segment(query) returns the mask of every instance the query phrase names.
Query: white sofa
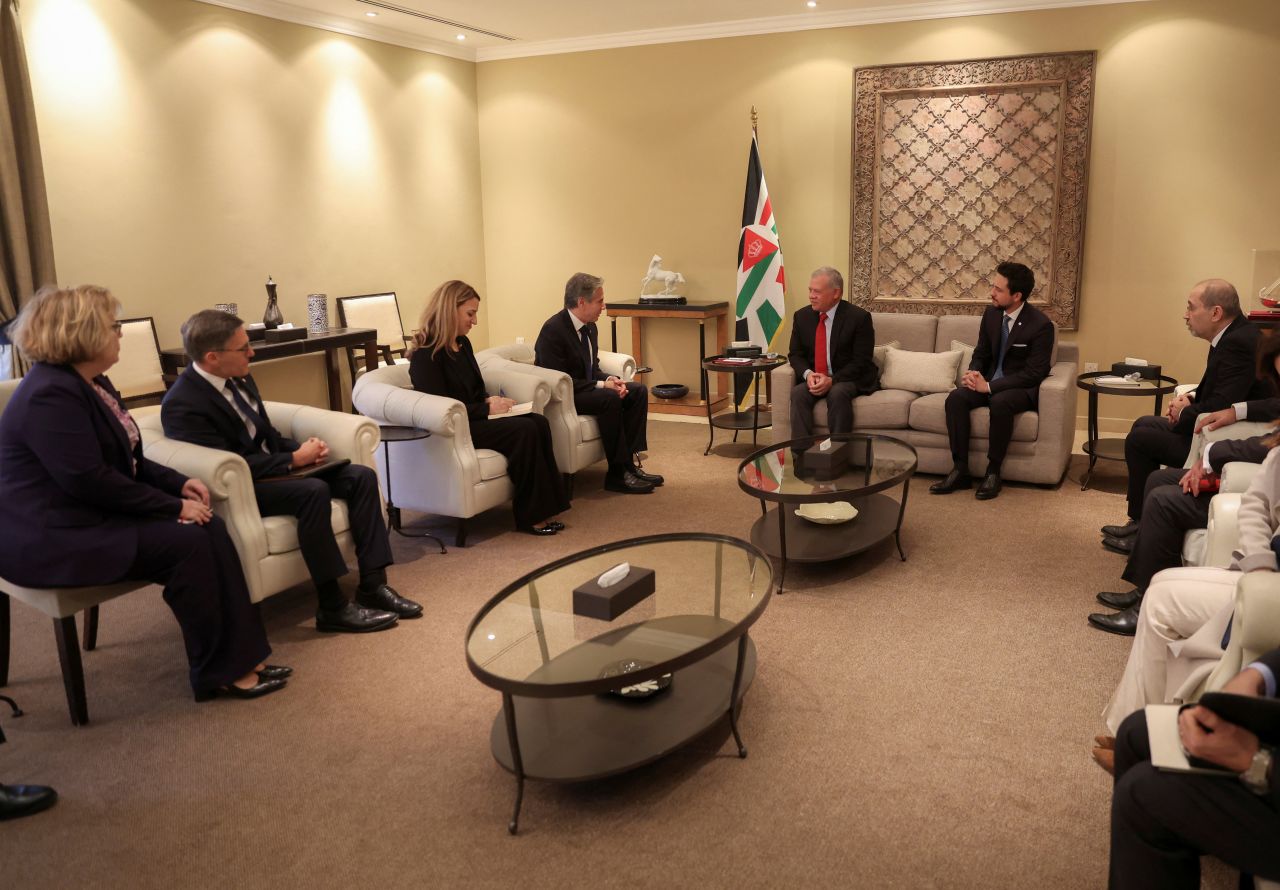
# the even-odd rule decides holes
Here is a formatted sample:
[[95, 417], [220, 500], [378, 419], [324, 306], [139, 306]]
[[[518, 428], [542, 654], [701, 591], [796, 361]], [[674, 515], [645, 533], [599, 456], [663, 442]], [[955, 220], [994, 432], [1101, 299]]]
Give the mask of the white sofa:
[[[507, 461], [499, 452], [473, 446], [466, 409], [458, 400], [414, 391], [411, 385], [408, 365], [388, 365], [363, 374], [355, 383], [351, 400], [358, 411], [377, 424], [415, 427], [432, 433], [428, 438], [391, 445], [394, 490], [389, 493], [395, 506], [456, 519], [455, 545], [466, 547], [467, 519], [511, 500], [515, 488], [507, 473]], [[532, 402], [535, 412], [543, 413], [551, 396], [547, 384], [535, 377], [492, 365], [481, 367], [486, 389], [496, 394], [500, 389], [517, 402]], [[386, 486], [385, 458], [381, 449], [376, 457], [384, 490]]]
[[[1038, 410], [1018, 414], [1002, 473], [1004, 479], [1050, 485], [1058, 484], [1065, 473], [1074, 442], [1076, 419], [1078, 349], [1075, 343], [1056, 341], [1049, 377], [1040, 385]], [[946, 474], [952, 467], [944, 410], [947, 392], [923, 393], [883, 389], [869, 395], [857, 397], [854, 403], [854, 431], [887, 435], [909, 443], [916, 449], [921, 473]], [[877, 346], [898, 342], [900, 349], [918, 352], [948, 352], [953, 341], [976, 346], [980, 316], [932, 316], [872, 312]], [[790, 365], [783, 365], [772, 372], [773, 404], [773, 442], [791, 439], [790, 396], [796, 379]], [[973, 412], [969, 471], [978, 476], [986, 471], [990, 411], [984, 407]], [[815, 431], [826, 432], [826, 403], [822, 400], [815, 410]]]

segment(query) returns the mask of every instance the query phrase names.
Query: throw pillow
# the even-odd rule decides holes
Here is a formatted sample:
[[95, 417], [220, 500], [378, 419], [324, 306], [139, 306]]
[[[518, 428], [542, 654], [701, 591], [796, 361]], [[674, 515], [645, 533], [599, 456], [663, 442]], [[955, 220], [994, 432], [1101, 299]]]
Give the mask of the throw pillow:
[[885, 362], [885, 356], [888, 349], [893, 348], [897, 349], [900, 345], [900, 341], [894, 340], [886, 344], [875, 346], [873, 350], [873, 361], [879, 372], [883, 373]]
[[888, 348], [886, 352], [885, 368], [881, 378], [881, 388], [902, 390], [920, 393], [949, 392], [956, 387], [957, 372], [960, 356], [959, 352], [930, 353]]
[[961, 356], [956, 378], [956, 387], [960, 386], [960, 379], [968, 370], [971, 362], [974, 350], [974, 346], [962, 342], [957, 340], [952, 340], [950, 346], [950, 350], [960, 352]]

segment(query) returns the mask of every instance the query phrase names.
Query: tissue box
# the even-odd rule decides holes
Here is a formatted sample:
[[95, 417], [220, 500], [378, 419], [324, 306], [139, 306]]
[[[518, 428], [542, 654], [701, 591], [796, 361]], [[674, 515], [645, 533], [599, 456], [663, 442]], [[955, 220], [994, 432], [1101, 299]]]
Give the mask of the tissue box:
[[725, 355], [729, 357], [745, 357], [756, 358], [760, 356], [763, 351], [761, 347], [756, 345], [747, 345], [745, 346], [730, 346], [725, 349]]
[[812, 446], [803, 453], [803, 468], [806, 474], [820, 480], [829, 480], [837, 478], [845, 471], [849, 460], [849, 442], [833, 442], [830, 449], [826, 451], [820, 450], [820, 442]]
[[284, 328], [266, 329], [264, 340], [269, 343], [282, 342], [303, 339], [308, 336], [308, 329], [304, 327], [297, 327], [293, 328]]
[[1119, 376], [1124, 376], [1136, 372], [1139, 374], [1140, 379], [1159, 379], [1161, 372], [1161, 365], [1148, 365], [1144, 366], [1127, 364], [1123, 362], [1115, 362], [1111, 368], [1111, 374]]
[[247, 325], [245, 329], [251, 341], [263, 341], [265, 337], [266, 329], [264, 326], [249, 326]]
[[601, 588], [594, 577], [573, 590], [573, 614], [603, 620], [611, 621], [655, 591], [655, 574], [654, 570], [633, 565], [627, 577], [609, 588]]

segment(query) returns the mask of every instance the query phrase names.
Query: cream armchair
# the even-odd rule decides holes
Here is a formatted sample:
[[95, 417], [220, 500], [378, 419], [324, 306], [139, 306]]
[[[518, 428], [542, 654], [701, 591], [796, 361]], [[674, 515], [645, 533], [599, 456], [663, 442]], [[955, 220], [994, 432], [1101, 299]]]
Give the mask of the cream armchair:
[[[550, 392], [550, 402], [545, 413], [551, 427], [554, 452], [558, 468], [570, 479], [580, 470], [605, 458], [597, 421], [593, 416], [578, 415], [574, 403], [572, 379], [565, 373], [536, 366], [534, 349], [527, 344], [517, 343], [483, 350], [476, 355], [481, 368], [502, 369], [533, 376], [546, 383]], [[601, 350], [598, 356], [602, 372], [626, 380], [633, 380], [637, 364], [630, 355]]]
[[[135, 416], [143, 437], [144, 453], [150, 459], [204, 482], [209, 489], [213, 510], [225, 523], [238, 552], [252, 600], [256, 602], [311, 578], [298, 544], [296, 519], [284, 516], [262, 516], [258, 510], [251, 474], [245, 460], [237, 454], [165, 438], [159, 412]], [[366, 418], [311, 407], [275, 402], [264, 402], [273, 424], [286, 436], [302, 442], [315, 435], [330, 445], [331, 457], [375, 468], [374, 454], [379, 442], [378, 426]], [[332, 500], [332, 523], [338, 545], [348, 563], [355, 565], [355, 545], [345, 501]]]
[[[466, 547], [467, 519], [509, 501], [515, 493], [504, 456], [495, 451], [473, 446], [467, 413], [461, 401], [415, 391], [411, 386], [408, 365], [390, 365], [361, 375], [353, 389], [353, 406], [377, 424], [415, 427], [431, 433], [426, 439], [397, 444], [393, 449], [394, 491], [388, 493], [397, 507], [457, 518], [455, 546]], [[494, 393], [501, 391], [518, 403], [532, 402], [534, 412], [545, 413], [551, 395], [548, 386], [541, 379], [497, 366], [481, 367], [486, 389]], [[387, 478], [384, 466], [380, 466], [383, 486]], [[386, 458], [381, 450], [376, 457], [380, 465]]]

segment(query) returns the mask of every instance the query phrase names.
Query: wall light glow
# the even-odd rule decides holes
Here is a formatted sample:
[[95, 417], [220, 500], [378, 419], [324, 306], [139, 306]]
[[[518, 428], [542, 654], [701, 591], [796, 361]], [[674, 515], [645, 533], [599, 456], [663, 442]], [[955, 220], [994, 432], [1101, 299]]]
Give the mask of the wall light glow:
[[326, 111], [326, 132], [331, 153], [334, 161], [343, 166], [363, 164], [370, 160], [372, 149], [371, 122], [364, 102], [356, 86], [351, 81], [343, 79], [335, 85], [328, 101]]
[[62, 110], [81, 112], [106, 108], [105, 103], [114, 102], [121, 90], [121, 61], [107, 28], [87, 0], [47, 0], [35, 7], [35, 14], [26, 21], [28, 61], [38, 99], [54, 103]]

